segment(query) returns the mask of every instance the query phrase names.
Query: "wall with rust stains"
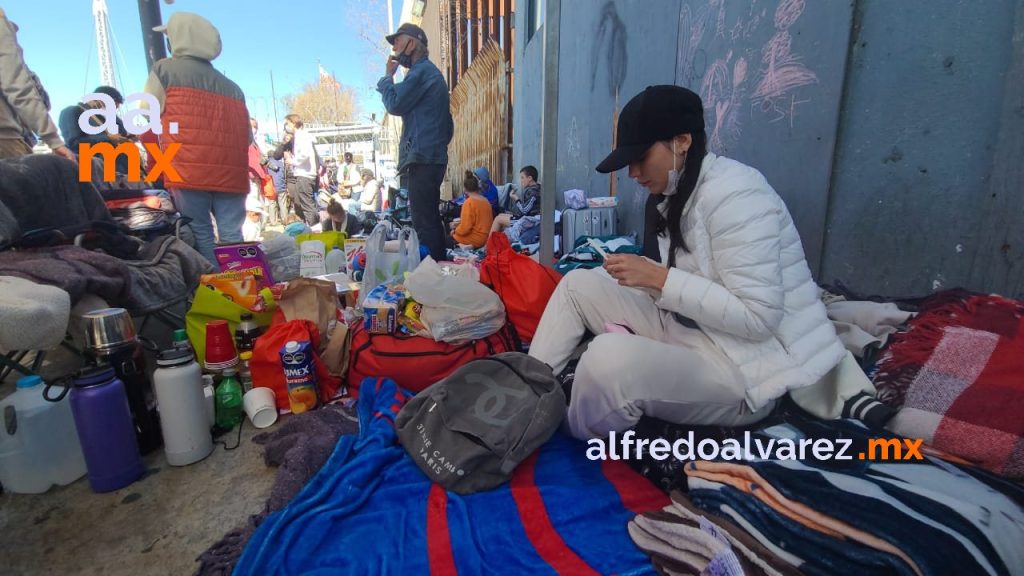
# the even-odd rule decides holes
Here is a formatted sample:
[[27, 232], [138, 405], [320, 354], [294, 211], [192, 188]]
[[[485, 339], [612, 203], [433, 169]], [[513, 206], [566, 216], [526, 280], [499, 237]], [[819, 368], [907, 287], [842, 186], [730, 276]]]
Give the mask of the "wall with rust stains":
[[[889, 295], [921, 294], [955, 286], [1019, 296], [1024, 292], [1024, 52], [1024, 0], [910, 0], [904, 1], [706, 0], [563, 0], [560, 57], [557, 191], [582, 187], [592, 196], [608, 195], [612, 180], [592, 169], [611, 148], [613, 112], [648, 84], [673, 83], [688, 86], [704, 97], [711, 149], [759, 168], [786, 201], [800, 230], [811, 267], [821, 282], [840, 280], [857, 291]], [[539, 164], [542, 81], [542, 32], [517, 46], [514, 143], [516, 164]], [[613, 188], [620, 199], [620, 231], [640, 231], [645, 193], [621, 172]], [[517, 9], [516, 31], [525, 31], [526, 0]]]

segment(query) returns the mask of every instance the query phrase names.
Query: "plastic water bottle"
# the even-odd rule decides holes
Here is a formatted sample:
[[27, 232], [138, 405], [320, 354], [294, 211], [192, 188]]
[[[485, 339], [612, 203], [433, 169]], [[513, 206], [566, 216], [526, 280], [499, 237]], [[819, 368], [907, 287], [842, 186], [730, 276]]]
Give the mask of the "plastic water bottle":
[[240, 359], [238, 376], [242, 386], [243, 396], [251, 390], [253, 386], [250, 364], [253, 354], [251, 351], [244, 351], [239, 354], [239, 359]]
[[213, 376], [205, 373], [202, 377], [203, 383], [203, 389], [206, 417], [207, 415], [207, 423], [209, 428], [215, 427], [216, 421], [216, 413], [215, 390]]
[[216, 390], [216, 423], [217, 427], [228, 430], [232, 429], [241, 422], [243, 417], [242, 395], [242, 388], [237, 378], [235, 369], [229, 368], [224, 370], [222, 379]]
[[83, 369], [73, 379], [74, 386], [70, 393], [71, 407], [87, 467], [90, 486], [97, 492], [108, 492], [127, 486], [140, 478], [144, 471], [124, 383], [116, 377], [113, 368], [107, 364]]
[[176, 349], [181, 349], [188, 350], [189, 352], [194, 354], [194, 350], [188, 338], [186, 330], [182, 329], [177, 329], [173, 332], [172, 343], [172, 347]]
[[213, 442], [207, 418], [201, 370], [189, 350], [173, 349], [161, 352], [157, 360], [158, 367], [153, 376], [154, 389], [160, 412], [160, 419], [164, 442], [164, 448], [168, 464], [175, 466], [183, 466], [202, 460], [213, 451]]
[[[46, 492], [52, 485], [69, 485], [86, 473], [86, 465], [68, 400], [61, 386], [45, 386], [39, 376], [24, 376], [17, 381], [15, 392], [0, 401], [0, 482], [5, 490], [14, 493], [34, 494]], [[47, 398], [59, 398], [54, 401]]]

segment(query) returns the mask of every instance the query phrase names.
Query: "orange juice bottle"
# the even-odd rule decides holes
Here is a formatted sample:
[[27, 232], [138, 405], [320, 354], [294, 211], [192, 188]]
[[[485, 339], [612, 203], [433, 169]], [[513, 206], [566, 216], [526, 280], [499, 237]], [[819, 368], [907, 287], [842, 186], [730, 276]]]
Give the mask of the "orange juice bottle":
[[319, 403], [318, 389], [314, 367], [312, 347], [310, 341], [290, 341], [281, 349], [280, 354], [287, 387], [290, 406], [293, 414], [299, 414], [316, 408]]

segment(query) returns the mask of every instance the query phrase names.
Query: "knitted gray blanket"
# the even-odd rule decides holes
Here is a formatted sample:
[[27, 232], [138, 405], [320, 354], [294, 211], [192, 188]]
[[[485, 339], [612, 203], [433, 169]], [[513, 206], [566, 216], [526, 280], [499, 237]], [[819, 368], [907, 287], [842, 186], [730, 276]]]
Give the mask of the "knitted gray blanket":
[[278, 472], [265, 507], [262, 512], [249, 518], [244, 525], [231, 531], [197, 558], [200, 564], [195, 574], [203, 576], [227, 576], [231, 574], [247, 543], [262, 521], [270, 514], [285, 507], [320, 469], [332, 453], [341, 435], [358, 433], [358, 419], [354, 410], [337, 405], [328, 405], [321, 409], [288, 417], [277, 429], [254, 436], [253, 442], [264, 445], [264, 461], [269, 466], [279, 466]]
[[112, 256], [74, 246], [55, 246], [23, 250], [12, 250], [0, 252], [0, 276], [14, 276], [40, 284], [54, 286], [68, 292], [73, 307], [85, 294], [94, 294], [112, 305], [123, 306], [128, 302], [131, 279], [129, 268], [123, 261]]

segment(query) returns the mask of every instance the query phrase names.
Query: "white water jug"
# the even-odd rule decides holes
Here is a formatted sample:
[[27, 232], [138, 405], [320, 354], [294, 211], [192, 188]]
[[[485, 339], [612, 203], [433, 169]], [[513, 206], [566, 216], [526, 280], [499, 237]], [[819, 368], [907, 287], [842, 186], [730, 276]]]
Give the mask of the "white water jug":
[[[47, 492], [52, 485], [68, 485], [86, 474], [86, 466], [69, 401], [62, 386], [45, 386], [39, 376], [24, 376], [17, 381], [15, 392], [0, 401], [0, 482], [5, 490], [14, 493], [34, 494]], [[45, 398], [61, 399], [54, 403]]]

